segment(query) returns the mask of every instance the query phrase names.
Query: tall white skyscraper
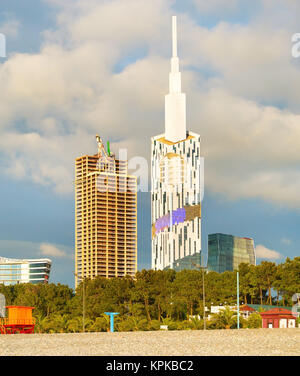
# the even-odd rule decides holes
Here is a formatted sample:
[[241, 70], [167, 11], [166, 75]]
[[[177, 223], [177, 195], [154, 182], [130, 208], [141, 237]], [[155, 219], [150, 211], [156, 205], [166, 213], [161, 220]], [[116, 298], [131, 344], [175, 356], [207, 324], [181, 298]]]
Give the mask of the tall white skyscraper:
[[201, 187], [203, 172], [203, 167], [200, 156], [200, 135], [186, 130], [186, 96], [181, 91], [181, 74], [179, 70], [179, 60], [177, 56], [177, 21], [175, 16], [172, 16], [172, 46], [171, 71], [169, 75], [169, 93], [165, 97], [165, 133], [151, 138], [151, 179], [152, 187], [151, 191], [152, 201], [152, 268], [156, 270], [171, 268], [176, 270], [191, 269], [201, 262], [201, 208], [202, 192]]

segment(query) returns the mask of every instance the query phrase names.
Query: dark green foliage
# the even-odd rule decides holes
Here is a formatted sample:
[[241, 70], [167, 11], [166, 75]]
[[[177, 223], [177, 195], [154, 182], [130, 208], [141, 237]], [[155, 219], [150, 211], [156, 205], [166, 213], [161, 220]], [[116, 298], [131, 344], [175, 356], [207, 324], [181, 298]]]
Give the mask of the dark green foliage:
[[211, 328], [222, 329], [228, 329], [235, 328], [237, 325], [236, 317], [236, 313], [230, 310], [229, 306], [226, 306], [225, 308], [220, 311], [220, 312], [213, 315], [210, 326]]
[[[203, 329], [203, 308], [202, 271], [186, 270], [177, 273], [173, 270], [159, 271], [143, 270], [137, 272], [135, 280], [129, 277], [109, 279], [98, 277], [92, 280], [86, 279], [84, 284], [85, 292], [85, 330], [93, 332], [109, 330], [109, 319], [103, 312], [112, 311], [121, 313], [115, 318], [115, 331], [159, 330], [161, 325], [168, 325], [168, 330], [188, 330]], [[7, 305], [17, 305], [34, 306], [34, 315], [36, 319], [36, 332], [52, 333], [57, 332], [79, 332], [83, 330], [83, 282], [77, 288], [76, 294], [68, 286], [59, 284], [22, 284], [11, 286], [0, 285], [0, 293], [5, 294]], [[300, 257], [296, 257], [292, 260], [287, 258], [285, 263], [279, 265], [269, 262], [263, 262], [257, 266], [241, 264], [239, 268], [240, 278], [240, 303], [267, 304], [292, 306], [291, 299], [294, 293], [300, 292]], [[206, 306], [217, 305], [236, 305], [236, 271], [219, 274], [215, 272], [205, 273], [205, 294]], [[236, 315], [228, 309], [215, 316], [207, 323], [207, 329], [222, 328], [236, 328], [237, 324]], [[240, 327], [256, 328], [261, 326], [261, 317], [257, 314], [252, 314], [247, 321], [240, 317]]]
[[262, 326], [262, 319], [259, 313], [255, 312], [249, 316], [249, 317], [247, 321], [247, 327], [250, 328], [261, 328]]

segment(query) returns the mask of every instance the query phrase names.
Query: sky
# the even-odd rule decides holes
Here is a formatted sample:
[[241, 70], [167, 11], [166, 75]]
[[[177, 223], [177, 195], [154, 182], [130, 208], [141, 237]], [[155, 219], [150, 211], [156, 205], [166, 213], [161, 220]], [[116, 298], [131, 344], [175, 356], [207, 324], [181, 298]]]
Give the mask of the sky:
[[[171, 15], [177, 15], [178, 31], [178, 51], [182, 76], [182, 87], [187, 96], [187, 128], [201, 135], [201, 152], [205, 161], [205, 192], [202, 210], [202, 250], [207, 258], [207, 234], [219, 232], [254, 238], [258, 262], [264, 260], [283, 262], [285, 258], [299, 256], [300, 190], [300, 59], [292, 57], [292, 35], [300, 32], [300, 3], [296, 0], [173, 0], [0, 0], [0, 32], [6, 36], [6, 57], [0, 59], [0, 256], [15, 258], [50, 258], [53, 262], [51, 281], [74, 286], [74, 161], [77, 156], [96, 153], [95, 134], [100, 134], [104, 141], [110, 140], [112, 152], [127, 147], [129, 160], [136, 156], [146, 158], [150, 167], [150, 138], [164, 132], [164, 97], [167, 93], [171, 51]], [[151, 238], [150, 193], [144, 192], [138, 194], [138, 269], [151, 267]]]

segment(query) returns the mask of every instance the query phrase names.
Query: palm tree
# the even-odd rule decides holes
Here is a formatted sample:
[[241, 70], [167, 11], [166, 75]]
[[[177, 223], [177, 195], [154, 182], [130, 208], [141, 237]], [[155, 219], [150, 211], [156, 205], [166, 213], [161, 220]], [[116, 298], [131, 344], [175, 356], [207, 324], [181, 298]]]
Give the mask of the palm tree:
[[82, 318], [80, 317], [75, 317], [69, 320], [68, 319], [67, 326], [67, 330], [70, 332], [77, 333], [75, 332], [80, 332], [80, 330], [82, 327]]
[[43, 333], [45, 328], [45, 325], [48, 319], [41, 314], [37, 314], [34, 316], [35, 320], [35, 331], [39, 333]]
[[190, 323], [191, 329], [198, 330], [203, 329], [204, 327], [204, 320], [202, 320], [194, 317], [190, 319]]
[[50, 321], [53, 327], [53, 328], [56, 332], [63, 333], [66, 331], [67, 324], [69, 319], [69, 315], [65, 314], [61, 315], [59, 314], [55, 314]]
[[216, 328], [221, 329], [228, 329], [234, 326], [235, 324], [235, 320], [236, 312], [232, 311], [229, 306], [227, 306], [223, 309], [222, 309], [217, 313], [212, 315], [212, 322]]

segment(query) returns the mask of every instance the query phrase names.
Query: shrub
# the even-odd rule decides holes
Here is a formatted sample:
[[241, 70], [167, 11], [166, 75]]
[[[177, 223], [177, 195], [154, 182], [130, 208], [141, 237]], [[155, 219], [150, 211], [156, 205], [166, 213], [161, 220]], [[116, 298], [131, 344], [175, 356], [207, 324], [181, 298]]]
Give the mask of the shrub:
[[191, 329], [194, 330], [200, 330], [204, 329], [204, 321], [203, 319], [193, 318], [190, 321], [191, 325]]
[[97, 317], [93, 324], [91, 326], [89, 330], [89, 331], [94, 332], [104, 332], [108, 331], [109, 327], [109, 320], [105, 317]]
[[168, 326], [168, 330], [177, 330], [179, 324], [180, 323], [172, 320], [173, 319], [167, 318], [162, 320], [162, 325], [166, 325]]
[[191, 321], [185, 320], [184, 321], [178, 322], [177, 326], [177, 330], [191, 330], [193, 327], [193, 323], [192, 325]]
[[160, 328], [161, 322], [160, 322], [157, 320], [152, 320], [149, 324], [149, 330], [159, 330]]
[[249, 317], [247, 321], [247, 327], [250, 328], [261, 328], [262, 326], [262, 319], [259, 313], [255, 312], [249, 316]]
[[116, 324], [115, 326], [117, 331], [121, 332], [126, 331], [126, 332], [131, 331], [135, 331], [139, 330], [138, 324], [138, 320], [135, 317], [131, 316], [126, 316], [124, 317], [118, 317], [118, 320], [116, 320]]

